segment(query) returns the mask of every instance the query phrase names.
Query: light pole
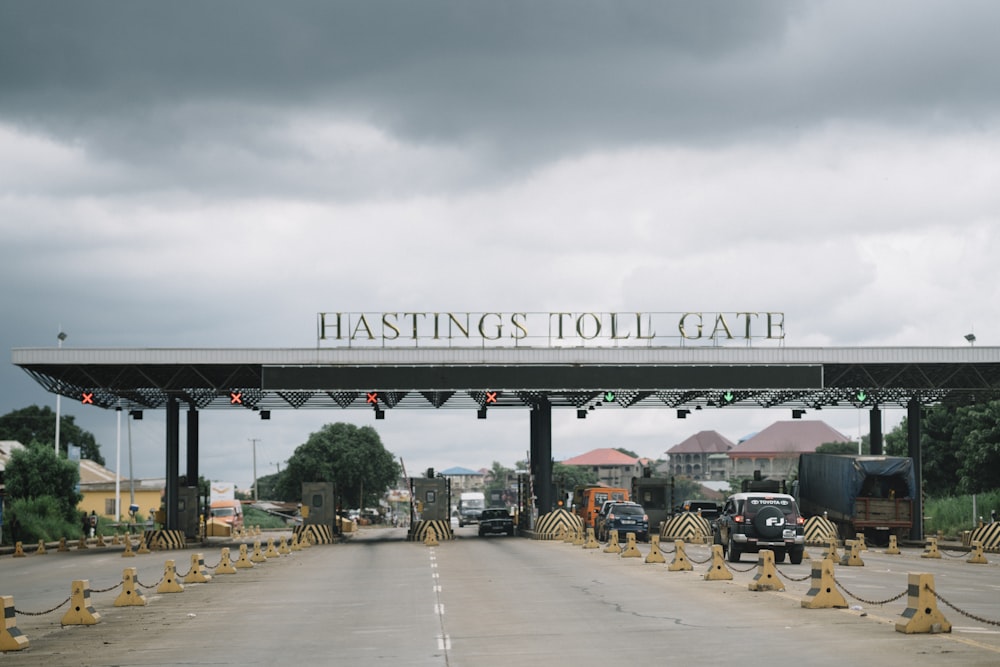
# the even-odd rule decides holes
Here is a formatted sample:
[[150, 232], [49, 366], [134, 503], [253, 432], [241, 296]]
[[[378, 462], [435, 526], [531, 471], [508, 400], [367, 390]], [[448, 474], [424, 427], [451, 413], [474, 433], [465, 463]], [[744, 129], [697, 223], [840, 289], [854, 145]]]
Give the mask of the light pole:
[[[55, 440], [54, 448], [56, 457], [58, 458], [60, 449], [59, 447], [60, 439], [61, 403], [61, 395], [57, 390]], [[63, 341], [67, 338], [67, 334], [61, 330], [61, 325], [60, 330], [57, 336], [58, 344], [58, 348], [61, 349]]]
[[253, 438], [248, 439], [252, 442], [253, 448], [253, 488], [254, 502], [258, 501], [257, 480], [256, 452], [256, 445], [259, 439]]

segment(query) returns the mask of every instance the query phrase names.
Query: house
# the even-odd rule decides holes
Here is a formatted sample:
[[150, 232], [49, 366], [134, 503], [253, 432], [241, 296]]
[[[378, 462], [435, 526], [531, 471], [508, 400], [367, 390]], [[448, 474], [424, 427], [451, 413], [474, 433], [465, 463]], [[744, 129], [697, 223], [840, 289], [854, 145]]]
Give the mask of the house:
[[699, 481], [706, 480], [727, 480], [729, 476], [729, 461], [727, 454], [736, 445], [715, 430], [704, 430], [693, 435], [666, 451], [670, 464], [670, 471], [673, 475]]
[[788, 480], [797, 469], [798, 457], [802, 452], [813, 452], [822, 444], [834, 442], [852, 442], [849, 438], [820, 420], [792, 420], [776, 422], [730, 449], [728, 453], [729, 463], [729, 476], [733, 478], [748, 478], [754, 476], [754, 471], [759, 470], [762, 477]]
[[136, 515], [143, 521], [160, 507], [166, 484], [164, 478], [138, 480], [118, 479], [118, 498], [120, 517], [115, 517], [116, 486], [115, 481], [117, 476], [114, 472], [89, 459], [83, 459], [79, 462], [80, 468], [80, 491], [83, 497], [77, 507], [82, 512], [89, 514], [93, 512], [112, 520], [128, 520], [129, 506], [134, 502], [139, 508]]
[[597, 475], [599, 482], [608, 486], [630, 488], [632, 477], [638, 477], [642, 475], [642, 465], [639, 459], [630, 456], [612, 448], [600, 448], [560, 462], [564, 465], [578, 466], [592, 469]]
[[447, 478], [451, 483], [451, 493], [455, 499], [459, 493], [467, 491], [482, 491], [485, 486], [485, 473], [482, 471], [478, 471], [456, 466], [439, 472], [439, 474]]

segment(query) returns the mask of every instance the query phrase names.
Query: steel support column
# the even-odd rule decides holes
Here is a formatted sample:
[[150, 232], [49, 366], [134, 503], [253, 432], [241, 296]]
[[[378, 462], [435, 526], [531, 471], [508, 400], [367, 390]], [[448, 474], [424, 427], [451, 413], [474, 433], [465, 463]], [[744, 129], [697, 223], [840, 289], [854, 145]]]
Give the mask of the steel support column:
[[199, 470], [199, 414], [194, 405], [190, 405], [187, 415], [187, 442], [186, 465], [186, 477], [188, 486], [198, 486]]
[[917, 491], [913, 506], [913, 517], [910, 538], [917, 541], [923, 541], [924, 537], [923, 525], [922, 468], [920, 439], [921, 423], [921, 407], [918, 400], [914, 397], [909, 400], [907, 408], [907, 430], [908, 456], [913, 459]]
[[876, 406], [871, 409], [869, 416], [870, 418], [870, 453], [873, 455], [883, 455], [883, 436], [882, 429], [881, 410]]
[[165, 491], [166, 529], [174, 530], [178, 528], [179, 522], [178, 502], [179, 498], [179, 404], [175, 396], [170, 396], [167, 401], [166, 408], [166, 484]]
[[545, 396], [536, 401], [530, 414], [531, 448], [531, 468], [534, 478], [534, 491], [539, 516], [552, 510], [552, 477], [551, 404]]

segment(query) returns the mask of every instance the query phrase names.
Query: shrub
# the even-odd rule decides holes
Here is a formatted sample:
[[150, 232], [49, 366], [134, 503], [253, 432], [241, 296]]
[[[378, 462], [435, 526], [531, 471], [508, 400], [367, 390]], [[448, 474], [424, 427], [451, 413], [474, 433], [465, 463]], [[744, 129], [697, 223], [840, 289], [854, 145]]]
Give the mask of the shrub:
[[31, 499], [17, 499], [10, 502], [10, 518], [5, 518], [5, 539], [17, 521], [17, 535], [10, 534], [10, 542], [19, 541], [25, 544], [36, 544], [39, 540], [54, 541], [64, 537], [69, 538], [78, 538], [82, 527], [65, 519], [61, 502], [57, 498], [50, 496], [39, 496]]
[[991, 510], [996, 510], [1000, 515], [1000, 491], [993, 491], [976, 495], [976, 519], [973, 518], [973, 500], [971, 495], [956, 496], [941, 498], [927, 498], [923, 514], [927, 518], [924, 525], [925, 534], [933, 534], [939, 531], [950, 537], [959, 537], [963, 531], [971, 530], [978, 525], [978, 517], [983, 517], [985, 521], [989, 523]]

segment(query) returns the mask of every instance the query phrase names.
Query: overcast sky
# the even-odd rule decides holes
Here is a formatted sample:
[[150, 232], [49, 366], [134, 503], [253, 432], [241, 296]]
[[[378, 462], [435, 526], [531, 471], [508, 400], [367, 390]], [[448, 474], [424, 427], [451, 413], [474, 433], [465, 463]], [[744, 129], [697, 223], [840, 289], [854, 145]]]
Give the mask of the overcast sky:
[[[312, 347], [320, 311], [592, 311], [596, 312], [783, 311], [789, 346], [958, 346], [973, 331], [979, 345], [997, 345], [1000, 328], [1000, 76], [1000, 4], [989, 0], [730, 2], [409, 2], [58, 2], [0, 1], [0, 347], [52, 347], [61, 326], [71, 347]], [[257, 439], [258, 474], [272, 473], [322, 424], [341, 421], [374, 426], [411, 475], [424, 468], [512, 466], [529, 448], [528, 414], [512, 410], [478, 421], [473, 411], [395, 411], [376, 423], [368, 411], [282, 411], [264, 423], [251, 414], [208, 411], [202, 415], [202, 475], [247, 486], [252, 478], [252, 439]], [[714, 429], [733, 440], [791, 416], [786, 410], [701, 411], [682, 421], [666, 410], [613, 410], [579, 421], [571, 409], [553, 414], [553, 453], [558, 460], [610, 445], [655, 458], [696, 431]], [[163, 415], [150, 413], [131, 428], [137, 478], [164, 475]], [[56, 401], [8, 359], [0, 368], [0, 413]], [[110, 468], [115, 468], [116, 414], [63, 399], [62, 410], [97, 437]], [[851, 438], [867, 432], [867, 412], [829, 410], [813, 414]], [[890, 409], [886, 432], [903, 416]]]

